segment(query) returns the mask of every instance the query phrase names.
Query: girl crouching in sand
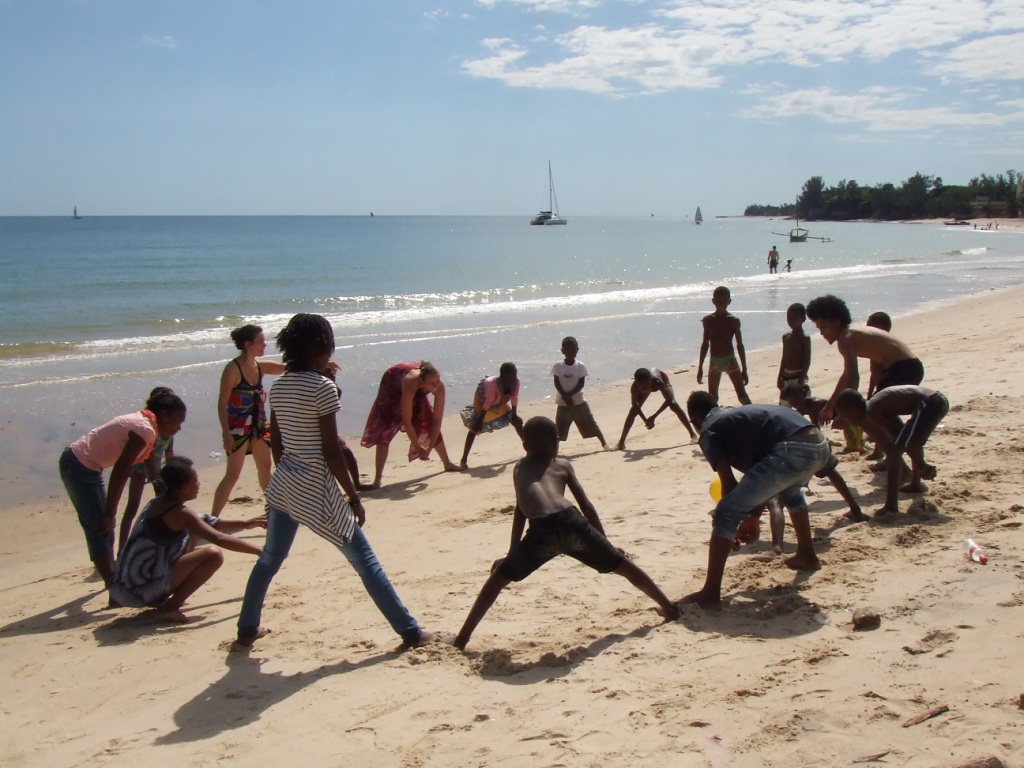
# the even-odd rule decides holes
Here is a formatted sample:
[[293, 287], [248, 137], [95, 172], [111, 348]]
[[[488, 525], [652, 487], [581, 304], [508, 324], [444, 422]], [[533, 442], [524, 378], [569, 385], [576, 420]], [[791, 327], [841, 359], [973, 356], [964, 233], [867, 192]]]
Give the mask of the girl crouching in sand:
[[177, 455], [168, 460], [160, 475], [166, 487], [165, 494], [154, 499], [144, 509], [118, 558], [109, 588], [111, 600], [124, 607], [156, 607], [158, 619], [183, 623], [189, 620], [180, 610], [186, 600], [210, 579], [223, 563], [223, 553], [215, 547], [195, 548], [197, 541], [203, 539], [226, 549], [259, 556], [260, 547], [230, 535], [228, 532], [266, 526], [265, 518], [259, 517], [245, 521], [231, 522], [207, 516], [201, 518], [185, 504], [199, 496], [200, 481], [191, 460]]
[[[59, 461], [60, 475], [84, 533], [90, 557], [105, 584], [109, 585], [114, 569], [114, 533], [116, 516], [122, 494], [134, 465], [148, 459], [159, 437], [172, 438], [180, 429], [186, 418], [186, 406], [182, 399], [166, 388], [158, 388], [147, 402], [145, 409], [117, 417], [76, 440], [63, 451]], [[110, 468], [109, 489], [104, 486], [103, 471]]]
[[[275, 467], [267, 493], [267, 536], [265, 546], [248, 580], [238, 623], [237, 645], [247, 648], [269, 631], [260, 626], [263, 603], [271, 582], [289, 552], [300, 522], [337, 547], [360, 576], [370, 597], [407, 647], [429, 643], [434, 637], [420, 628], [399, 598], [362, 531], [365, 513], [345, 464], [337, 433], [336, 415], [340, 408], [336, 384], [319, 372], [326, 369], [335, 348], [333, 329], [321, 315], [298, 314], [277, 335], [276, 342], [283, 355], [286, 371], [273, 385], [269, 395], [271, 448]], [[341, 489], [348, 495], [348, 503], [342, 495]]]

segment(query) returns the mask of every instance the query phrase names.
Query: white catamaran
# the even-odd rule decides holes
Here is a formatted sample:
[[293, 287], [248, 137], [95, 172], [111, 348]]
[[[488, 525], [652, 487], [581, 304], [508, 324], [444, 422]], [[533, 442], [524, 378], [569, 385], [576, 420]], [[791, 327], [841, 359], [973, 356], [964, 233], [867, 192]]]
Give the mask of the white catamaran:
[[550, 160], [549, 164], [549, 209], [541, 211], [531, 219], [530, 225], [563, 225], [567, 223], [567, 219], [563, 218], [559, 215], [557, 202], [554, 187]]

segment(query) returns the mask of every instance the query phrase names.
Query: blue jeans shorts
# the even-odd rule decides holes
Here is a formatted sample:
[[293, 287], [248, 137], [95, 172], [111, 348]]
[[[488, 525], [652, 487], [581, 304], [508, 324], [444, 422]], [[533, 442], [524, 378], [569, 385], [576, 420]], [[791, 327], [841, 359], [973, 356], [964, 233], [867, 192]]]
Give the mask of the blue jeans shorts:
[[774, 496], [778, 495], [782, 504], [791, 511], [806, 509], [807, 505], [801, 489], [814, 474], [827, 464], [831, 455], [831, 448], [826, 438], [822, 435], [820, 442], [813, 443], [793, 440], [780, 442], [742, 477], [736, 487], [719, 502], [713, 514], [713, 535], [734, 541], [738, 526], [752, 513]]

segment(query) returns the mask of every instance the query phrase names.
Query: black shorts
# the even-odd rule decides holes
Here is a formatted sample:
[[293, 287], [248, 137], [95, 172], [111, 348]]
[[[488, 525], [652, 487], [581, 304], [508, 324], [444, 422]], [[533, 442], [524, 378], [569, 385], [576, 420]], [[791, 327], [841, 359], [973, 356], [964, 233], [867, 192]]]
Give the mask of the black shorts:
[[903, 451], [910, 447], [923, 447], [936, 427], [947, 414], [949, 409], [949, 402], [941, 392], [936, 392], [920, 402], [909, 419], [904, 425], [898, 434], [894, 442], [894, 446], [898, 451]]
[[624, 555], [610, 543], [606, 537], [593, 527], [576, 507], [571, 507], [549, 515], [531, 520], [525, 536], [509, 553], [498, 568], [500, 575], [512, 581], [521, 581], [559, 554], [565, 554], [602, 573], [612, 572], [625, 561]]
[[924, 377], [924, 366], [918, 358], [909, 358], [897, 362], [885, 369], [878, 384], [877, 391], [893, 386], [910, 385], [915, 386], [920, 385]]

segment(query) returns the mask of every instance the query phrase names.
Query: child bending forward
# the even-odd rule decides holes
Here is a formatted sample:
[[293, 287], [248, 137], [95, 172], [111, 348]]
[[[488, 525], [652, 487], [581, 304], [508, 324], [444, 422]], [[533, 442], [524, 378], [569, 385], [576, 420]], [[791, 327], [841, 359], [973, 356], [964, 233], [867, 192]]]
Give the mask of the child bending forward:
[[[608, 541], [596, 511], [579, 482], [569, 461], [558, 457], [559, 437], [555, 423], [544, 417], [533, 417], [524, 425], [524, 447], [527, 455], [516, 463], [513, 475], [516, 498], [510, 549], [507, 555], [492, 565], [491, 572], [454, 642], [455, 646], [464, 650], [475, 628], [505, 587], [512, 581], [521, 581], [557, 555], [566, 554], [602, 573], [612, 572], [623, 576], [658, 604], [660, 614], [671, 621], [679, 617], [679, 609], [644, 572]], [[575, 507], [563, 496], [567, 485], [580, 508]], [[523, 531], [527, 519], [531, 523], [524, 538]]]

